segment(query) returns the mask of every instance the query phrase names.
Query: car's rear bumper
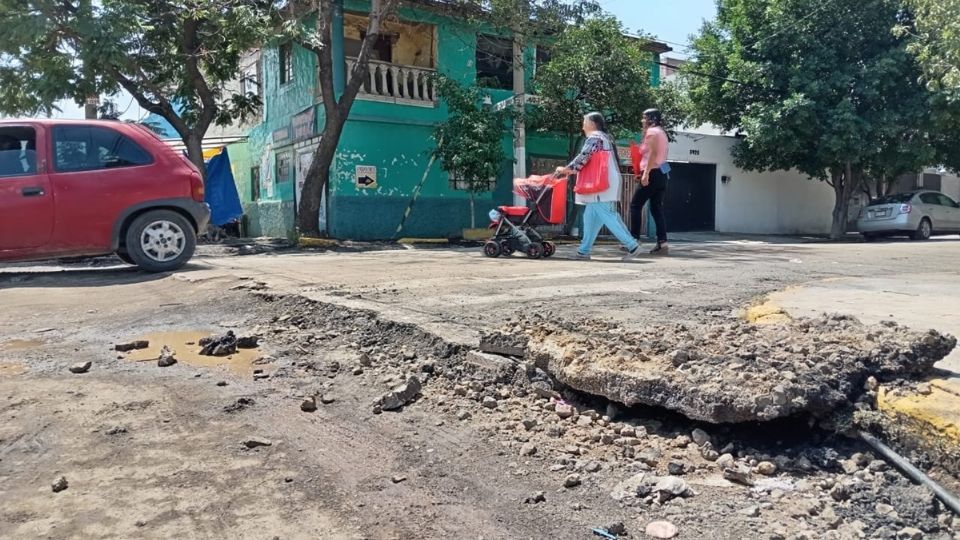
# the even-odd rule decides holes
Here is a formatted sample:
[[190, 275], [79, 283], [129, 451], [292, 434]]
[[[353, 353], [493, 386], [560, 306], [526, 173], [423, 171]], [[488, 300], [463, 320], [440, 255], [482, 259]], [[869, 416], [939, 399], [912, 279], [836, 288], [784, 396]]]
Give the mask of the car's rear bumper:
[[203, 233], [207, 227], [211, 218], [211, 211], [209, 205], [204, 202], [198, 202], [191, 200], [182, 207], [190, 214], [197, 226], [198, 233]]
[[866, 219], [862, 218], [857, 221], [857, 230], [862, 233], [886, 233], [909, 232], [915, 231], [919, 225], [920, 216], [914, 213], [908, 214], [901, 214], [890, 219], [876, 220]]

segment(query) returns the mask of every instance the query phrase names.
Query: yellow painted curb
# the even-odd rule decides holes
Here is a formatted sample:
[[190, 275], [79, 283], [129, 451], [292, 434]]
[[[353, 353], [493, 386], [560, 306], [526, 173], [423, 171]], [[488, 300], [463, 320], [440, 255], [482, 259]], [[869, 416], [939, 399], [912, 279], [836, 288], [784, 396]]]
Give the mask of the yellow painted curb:
[[331, 239], [304, 237], [300, 237], [298, 240], [299, 247], [310, 248], [325, 248], [336, 247], [338, 244], [337, 240]]
[[749, 322], [760, 325], [786, 323], [792, 320], [788, 314], [779, 306], [769, 301], [762, 304], [752, 306], [746, 309], [745, 317]]
[[471, 241], [482, 241], [487, 240], [491, 237], [493, 233], [490, 229], [486, 228], [478, 228], [474, 229], [464, 229], [462, 232], [462, 236], [464, 240]]
[[449, 239], [443, 238], [402, 238], [397, 241], [400, 244], [408, 245], [419, 244], [445, 244], [449, 243]]
[[877, 407], [883, 414], [896, 420], [902, 428], [906, 428], [914, 437], [918, 437], [923, 445], [931, 447], [945, 447], [956, 449], [960, 448], [960, 379], [938, 379], [927, 382], [923, 393], [913, 390], [905, 391], [900, 389], [894, 390], [883, 387], [878, 390]]

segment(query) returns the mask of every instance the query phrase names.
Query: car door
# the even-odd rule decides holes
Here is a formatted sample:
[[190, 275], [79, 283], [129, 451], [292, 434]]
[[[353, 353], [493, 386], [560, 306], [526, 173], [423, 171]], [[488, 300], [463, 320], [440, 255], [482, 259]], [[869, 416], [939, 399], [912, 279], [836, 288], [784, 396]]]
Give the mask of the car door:
[[151, 177], [145, 167], [153, 162], [153, 157], [145, 150], [120, 132], [104, 125], [66, 124], [54, 126], [52, 136], [52, 156], [53, 166], [50, 175], [57, 202], [57, 210], [52, 241], [63, 251], [109, 251], [113, 242], [114, 226], [123, 210], [150, 197], [150, 186], [164, 179]]
[[921, 204], [919, 205], [922, 215], [928, 216], [932, 222], [933, 231], [940, 231], [949, 226], [945, 221], [944, 211], [942, 207], [937, 193], [931, 192], [920, 193], [918, 197]]
[[0, 257], [5, 252], [43, 248], [50, 241], [54, 220], [54, 199], [45, 165], [44, 129], [40, 126], [3, 124], [0, 128]]
[[943, 194], [938, 194], [944, 217], [945, 227], [949, 227], [950, 230], [954, 232], [960, 232], [960, 206], [951, 198]]

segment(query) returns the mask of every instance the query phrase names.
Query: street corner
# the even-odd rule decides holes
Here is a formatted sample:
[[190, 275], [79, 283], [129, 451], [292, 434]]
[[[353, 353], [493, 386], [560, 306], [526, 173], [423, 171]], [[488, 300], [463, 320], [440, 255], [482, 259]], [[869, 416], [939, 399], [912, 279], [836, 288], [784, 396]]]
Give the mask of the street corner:
[[960, 376], [953, 374], [947, 377], [931, 379], [911, 385], [882, 385], [877, 391], [877, 409], [882, 415], [881, 428], [904, 449], [921, 451], [944, 468], [956, 472], [960, 466]]

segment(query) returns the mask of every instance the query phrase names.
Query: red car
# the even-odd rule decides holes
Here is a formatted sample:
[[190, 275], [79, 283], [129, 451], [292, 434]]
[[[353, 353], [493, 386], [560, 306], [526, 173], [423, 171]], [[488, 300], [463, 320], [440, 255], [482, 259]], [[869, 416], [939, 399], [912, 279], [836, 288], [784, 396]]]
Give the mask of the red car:
[[194, 254], [198, 232], [205, 229], [210, 217], [209, 207], [204, 203], [204, 184], [198, 169], [184, 156], [168, 146], [147, 128], [136, 124], [108, 121], [26, 120], [22, 121], [0, 121], [0, 261], [22, 261], [62, 257], [102, 255], [115, 253], [124, 261], [151, 272], [170, 271], [183, 266]]

